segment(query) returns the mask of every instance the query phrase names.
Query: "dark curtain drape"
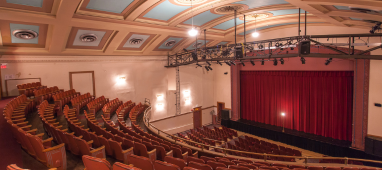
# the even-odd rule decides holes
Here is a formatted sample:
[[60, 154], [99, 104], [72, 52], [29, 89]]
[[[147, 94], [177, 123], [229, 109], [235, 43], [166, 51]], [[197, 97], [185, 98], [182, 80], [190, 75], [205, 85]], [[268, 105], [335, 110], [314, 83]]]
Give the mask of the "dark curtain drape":
[[[353, 71], [242, 71], [240, 75], [240, 88], [241, 118], [262, 123], [278, 126], [282, 126], [284, 118], [285, 128], [296, 130], [341, 140], [346, 140], [351, 141], [352, 124], [353, 82]], [[282, 112], [285, 112], [285, 117], [280, 116]]]

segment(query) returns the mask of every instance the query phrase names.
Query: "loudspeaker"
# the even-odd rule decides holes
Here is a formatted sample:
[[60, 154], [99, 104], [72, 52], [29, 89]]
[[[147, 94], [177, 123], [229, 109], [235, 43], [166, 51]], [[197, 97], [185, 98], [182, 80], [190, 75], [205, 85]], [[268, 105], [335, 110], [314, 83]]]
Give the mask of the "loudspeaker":
[[236, 46], [235, 49], [235, 57], [238, 58], [243, 58], [243, 49], [242, 48], [244, 47], [240, 46]]
[[310, 41], [301, 41], [299, 44], [299, 53], [303, 55], [310, 54]]
[[224, 109], [220, 111], [222, 112], [221, 113], [222, 119], [226, 120], [230, 120], [231, 115], [230, 114], [230, 110]]

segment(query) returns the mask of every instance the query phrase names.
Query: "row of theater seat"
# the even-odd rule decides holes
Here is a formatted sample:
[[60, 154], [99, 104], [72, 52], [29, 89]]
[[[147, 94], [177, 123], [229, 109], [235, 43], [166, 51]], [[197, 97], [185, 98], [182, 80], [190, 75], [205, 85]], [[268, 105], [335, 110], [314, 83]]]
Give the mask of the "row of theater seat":
[[115, 99], [111, 100], [109, 103], [105, 104], [103, 108], [102, 109], [104, 117], [110, 118], [111, 114], [117, 110], [119, 106], [123, 104], [123, 103], [121, 100], [120, 102], [118, 98]]
[[75, 91], [75, 89], [72, 89], [64, 92], [60, 92], [52, 96], [55, 103], [58, 107], [61, 112], [63, 110], [61, 110], [63, 106], [70, 103], [72, 99], [77, 97], [80, 96], [80, 93]]
[[94, 97], [89, 94], [91, 93], [85, 93], [85, 94], [78, 96], [72, 99], [71, 100], [72, 107], [75, 108], [76, 112], [77, 117], [78, 116], [81, 109], [82, 108], [86, 106], [87, 106], [87, 105], [90, 101], [94, 100]]
[[108, 99], [103, 96], [102, 96], [100, 97], [99, 97], [91, 101], [87, 104], [87, 107], [89, 111], [89, 113], [93, 113], [93, 114], [97, 113], [100, 109], [102, 109], [105, 104], [109, 102], [109, 99]]
[[53, 101], [53, 97], [52, 96], [64, 90], [57, 89], [59, 88], [56, 86], [53, 87], [45, 88], [37, 90], [35, 90], [33, 91], [37, 104], [39, 104], [43, 101], [45, 100], [49, 101]]
[[37, 89], [47, 88], [45, 87], [47, 86], [43, 86], [42, 87], [41, 82], [32, 82], [34, 83], [29, 83], [25, 84], [17, 85], [16, 86], [19, 92], [19, 95], [23, 95], [23, 94], [27, 96], [28, 97], [32, 96], [34, 95], [33, 91]]
[[116, 111], [117, 116], [119, 121], [123, 122], [124, 123], [125, 123], [125, 119], [127, 114], [129, 114], [131, 110], [135, 105], [135, 103], [130, 100], [124, 103], [125, 104], [120, 105]]
[[146, 108], [144, 104], [143, 106], [142, 103], [140, 103], [138, 104], [131, 109], [129, 116], [131, 123], [132, 124], [137, 124], [137, 118], [139, 115], [139, 114], [143, 113], [143, 112], [145, 109]]

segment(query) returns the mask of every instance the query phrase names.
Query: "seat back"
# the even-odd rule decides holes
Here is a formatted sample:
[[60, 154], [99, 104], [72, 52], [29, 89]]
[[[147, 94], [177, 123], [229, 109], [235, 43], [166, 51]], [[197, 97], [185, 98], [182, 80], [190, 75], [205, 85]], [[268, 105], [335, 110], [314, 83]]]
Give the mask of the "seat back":
[[103, 145], [100, 144], [102, 143], [100, 143], [97, 135], [93, 133], [89, 132], [89, 134], [92, 141], [93, 139], [93, 144], [92, 142], [93, 148], [97, 148]]
[[79, 155], [80, 154], [80, 150], [78, 146], [74, 135], [67, 133], [66, 134], [69, 144], [71, 153], [75, 155]]
[[234, 163], [229, 161], [223, 160], [225, 159], [221, 159], [217, 161], [223, 163], [228, 167], [230, 165], [237, 165]]
[[83, 139], [76, 137], [73, 138], [77, 141], [76, 142], [78, 147], [80, 151], [81, 155], [90, 155], [90, 148], [86, 141]]
[[160, 161], [157, 160], [154, 162], [154, 166], [155, 170], [181, 170], [179, 166], [169, 163], [167, 163]]
[[229, 169], [243, 170], [250, 170], [250, 168], [242, 166], [235, 165], [231, 165], [230, 164]]
[[140, 156], [133, 155], [129, 155], [127, 159], [129, 160], [127, 161], [135, 166], [133, 167], [141, 168], [139, 169], [146, 170], [154, 170], [154, 167], [152, 163], [148, 158]]
[[147, 152], [147, 149], [145, 145], [141, 143], [135, 142], [134, 143], [134, 153], [139, 156], [143, 156], [148, 158], [149, 156]]
[[47, 159], [46, 154], [42, 152], [45, 149], [42, 143], [42, 140], [39, 138], [29, 134], [26, 134], [26, 136], [27, 136], [35, 151], [36, 155], [37, 158], [42, 161], [46, 161]]
[[216, 163], [217, 160], [213, 158], [205, 156], [200, 156], [200, 159], [203, 159], [205, 162], [210, 161], [215, 161]]
[[207, 164], [211, 166], [214, 170], [216, 170], [217, 167], [222, 167], [226, 168], [227, 167], [224, 163], [212, 161], [207, 161]]
[[102, 146], [103, 145], [105, 146], [106, 154], [112, 156], [113, 154], [113, 150], [112, 150], [108, 141], [105, 137], [98, 136], [98, 139]]
[[[325, 169], [321, 166], [310, 166], [308, 167], [307, 168], [307, 169], [312, 170], [321, 170]], [[298, 167], [303, 169], [306, 167]]]
[[25, 169], [18, 167], [16, 164], [12, 164], [7, 166], [7, 170], [28, 170], [30, 169]]
[[95, 169], [100, 170], [112, 170], [110, 163], [107, 160], [86, 155], [83, 155], [82, 158], [84, 165], [87, 170], [91, 170]]
[[188, 166], [191, 167], [202, 170], [212, 170], [214, 169], [210, 166], [206, 164], [199, 163], [191, 161], [192, 162], [189, 162]]
[[181, 159], [168, 156], [167, 155], [164, 159], [165, 162], [170, 163], [176, 165], [181, 169], [182, 169], [187, 166], [187, 162], [185, 160]]
[[113, 151], [114, 155], [114, 157], [118, 160], [119, 160], [123, 161], [124, 159], [124, 154], [122, 153], [123, 151], [121, 143], [114, 141], [109, 139], [109, 144]]
[[205, 161], [201, 159], [193, 157], [188, 157], [187, 159], [187, 163], [190, 163], [188, 162], [193, 161], [199, 163], [205, 164]]
[[254, 165], [245, 163], [246, 164], [242, 163], [239, 163], [238, 166], [242, 166], [246, 167], [250, 169], [258, 169], [258, 167]]
[[166, 157], [166, 152], [164, 147], [163, 146], [153, 145], [153, 146], [156, 150], [157, 159], [163, 161], [164, 161], [165, 155]]

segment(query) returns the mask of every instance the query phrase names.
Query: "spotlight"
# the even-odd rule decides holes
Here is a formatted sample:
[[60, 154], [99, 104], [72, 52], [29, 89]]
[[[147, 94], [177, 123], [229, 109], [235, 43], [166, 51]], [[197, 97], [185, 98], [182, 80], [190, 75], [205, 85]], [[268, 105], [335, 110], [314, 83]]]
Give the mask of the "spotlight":
[[236, 63], [234, 61], [230, 61], [230, 63], [236, 66]]
[[274, 59], [273, 63], [274, 61], [273, 65], [276, 66], [277, 66], [278, 62], [277, 59]]
[[240, 61], [243, 66], [245, 66], [244, 62], [242, 61]]
[[210, 66], [211, 65], [207, 60], [206, 63]]
[[229, 66], [231, 66], [230, 62], [226, 61], [224, 62]]
[[197, 63], [196, 65], [199, 67], [203, 67], [201, 65]]
[[332, 60], [332, 58], [328, 58], [330, 59], [326, 60], [325, 65], [329, 65]]
[[188, 52], [188, 50], [184, 48], [183, 49], [184, 52]]
[[209, 70], [208, 66], [205, 66], [205, 68], [208, 72]]
[[217, 64], [221, 65], [222, 67], [222, 63], [218, 61], [217, 60]]
[[208, 66], [209, 69], [212, 70], [213, 70], [212, 67]]
[[282, 58], [280, 60], [280, 62], [283, 66], [284, 62], [284, 59]]
[[305, 65], [305, 58], [304, 57], [300, 57], [302, 58], [300, 59], [303, 65], [304, 63]]
[[252, 35], [252, 37], [258, 37], [259, 35], [259, 33], [257, 32], [253, 32]]
[[294, 50], [294, 47], [290, 47], [291, 50]]
[[264, 46], [261, 44], [259, 45], [258, 46], [259, 49], [263, 49]]
[[255, 63], [253, 60], [250, 60], [251, 63], [254, 67]]
[[264, 65], [264, 59], [262, 59], [261, 64], [262, 65]]

